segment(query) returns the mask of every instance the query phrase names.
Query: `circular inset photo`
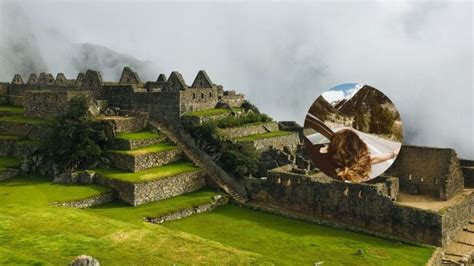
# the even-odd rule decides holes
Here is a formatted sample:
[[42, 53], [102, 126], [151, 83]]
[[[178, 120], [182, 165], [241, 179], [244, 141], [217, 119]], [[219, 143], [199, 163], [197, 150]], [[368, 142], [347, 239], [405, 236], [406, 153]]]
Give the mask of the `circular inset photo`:
[[390, 99], [380, 91], [373, 87], [357, 83], [345, 83], [334, 87], [326, 91], [316, 99], [309, 109], [304, 124], [304, 138], [305, 148], [310, 158], [317, 167], [326, 174], [336, 179], [348, 182], [364, 182], [375, 178], [384, 173], [393, 163], [398, 155], [402, 144], [403, 134], [402, 122], [398, 111]]

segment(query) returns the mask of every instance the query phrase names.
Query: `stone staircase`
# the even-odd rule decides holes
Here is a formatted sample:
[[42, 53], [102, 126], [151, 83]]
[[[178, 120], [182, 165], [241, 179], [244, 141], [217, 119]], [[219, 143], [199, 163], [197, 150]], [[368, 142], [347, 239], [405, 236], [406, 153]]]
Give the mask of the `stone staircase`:
[[181, 129], [171, 129], [155, 121], [151, 121], [150, 124], [168, 136], [172, 141], [176, 143], [188, 158], [201, 168], [206, 171], [209, 177], [222, 189], [232, 197], [237, 203], [246, 203], [248, 200], [244, 186], [238, 183], [235, 179], [230, 176], [210, 158], [210, 156], [206, 154], [195, 145], [194, 140]]
[[470, 265], [474, 265], [474, 217], [472, 217], [468, 224], [464, 228], [447, 246], [442, 249], [442, 265], [460, 265], [465, 266]]

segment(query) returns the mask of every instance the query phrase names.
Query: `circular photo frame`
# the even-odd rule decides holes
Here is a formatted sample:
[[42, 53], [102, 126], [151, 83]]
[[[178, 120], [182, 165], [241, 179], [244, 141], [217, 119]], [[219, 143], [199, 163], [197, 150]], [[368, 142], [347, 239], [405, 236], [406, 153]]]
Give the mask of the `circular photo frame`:
[[395, 161], [401, 148], [403, 137], [403, 128], [400, 114], [391, 100], [382, 92], [371, 86], [357, 83], [345, 83], [336, 86], [326, 91], [315, 100], [309, 109], [304, 122], [304, 144], [308, 154], [315, 166], [332, 178], [348, 182], [365, 182], [373, 179], [384, 173]]

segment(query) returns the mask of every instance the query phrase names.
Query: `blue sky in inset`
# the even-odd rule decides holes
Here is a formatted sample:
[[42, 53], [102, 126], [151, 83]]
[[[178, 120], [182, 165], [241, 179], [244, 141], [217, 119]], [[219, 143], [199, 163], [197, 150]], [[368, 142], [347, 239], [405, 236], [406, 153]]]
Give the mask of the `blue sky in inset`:
[[358, 89], [357, 90], [361, 88], [361, 84], [357, 83], [344, 83], [339, 85], [338, 85], [324, 92], [322, 95], [324, 99], [331, 103], [337, 102], [351, 95], [357, 91], [354, 90]]

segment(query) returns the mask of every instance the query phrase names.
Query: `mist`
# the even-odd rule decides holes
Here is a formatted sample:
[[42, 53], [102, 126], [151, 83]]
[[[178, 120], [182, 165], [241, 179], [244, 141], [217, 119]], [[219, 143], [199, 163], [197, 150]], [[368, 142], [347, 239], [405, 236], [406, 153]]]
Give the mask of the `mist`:
[[2, 1], [0, 5], [0, 81], [10, 81], [14, 73], [22, 73], [25, 80], [30, 72], [48, 71], [53, 73], [64, 72], [68, 78], [74, 78], [78, 72], [88, 68], [100, 70], [105, 80], [118, 80], [123, 65], [130, 65], [145, 80], [155, 80], [160, 72], [180, 71], [189, 85], [199, 69], [205, 69], [213, 82], [243, 93], [264, 112], [279, 120], [295, 120], [301, 124], [309, 107], [323, 91], [342, 83], [359, 83], [368, 84], [384, 92], [398, 107], [404, 124], [404, 143], [430, 146], [455, 148], [461, 157], [474, 158], [473, 55], [472, 2], [383, 2], [379, 1], [292, 3], [240, 3], [92, 2], [14, 2]]

